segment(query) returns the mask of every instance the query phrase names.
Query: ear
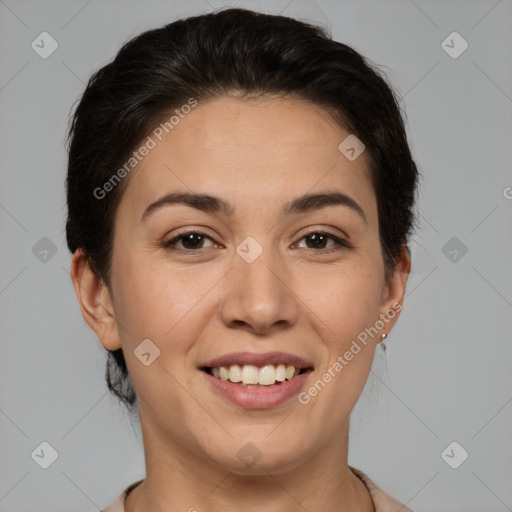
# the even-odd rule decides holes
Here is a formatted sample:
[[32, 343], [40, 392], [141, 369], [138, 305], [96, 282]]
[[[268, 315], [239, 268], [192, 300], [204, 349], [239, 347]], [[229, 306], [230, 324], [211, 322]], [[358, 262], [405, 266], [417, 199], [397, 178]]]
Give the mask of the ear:
[[[385, 325], [381, 332], [388, 335], [391, 330], [398, 319], [402, 306], [406, 288], [406, 284], [410, 273], [411, 264], [409, 251], [406, 244], [403, 244], [400, 257], [395, 266], [392, 274], [385, 285], [383, 293], [383, 299], [380, 308], [380, 318], [384, 321]], [[378, 341], [382, 341], [381, 337]]]
[[121, 348], [121, 342], [118, 331], [113, 307], [109, 291], [107, 285], [100, 279], [96, 275], [91, 268], [87, 259], [82, 249], [77, 249], [72, 257], [71, 268], [71, 276], [76, 295], [84, 318], [87, 323], [96, 334], [102, 345], [108, 350], [115, 350]]

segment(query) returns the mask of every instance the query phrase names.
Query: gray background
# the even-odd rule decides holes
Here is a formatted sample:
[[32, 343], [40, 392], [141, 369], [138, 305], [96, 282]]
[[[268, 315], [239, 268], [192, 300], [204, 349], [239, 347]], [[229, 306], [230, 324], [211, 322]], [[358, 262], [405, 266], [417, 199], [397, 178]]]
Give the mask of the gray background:
[[[0, 0], [0, 210], [1, 238], [0, 301], [1, 328], [0, 387], [0, 512], [93, 511], [108, 505], [129, 484], [145, 475], [140, 428], [107, 392], [104, 376], [106, 353], [81, 316], [69, 275], [70, 257], [64, 239], [66, 154], [63, 142], [69, 111], [91, 73], [111, 60], [121, 45], [134, 35], [182, 17], [232, 4], [326, 23], [335, 38], [350, 45], [381, 66], [404, 100], [412, 150], [423, 174], [419, 204], [419, 228], [412, 243], [413, 266], [402, 316], [387, 342], [387, 352], [378, 349], [370, 379], [353, 414], [349, 463], [367, 473], [379, 486], [417, 511], [512, 511], [512, 275], [509, 268], [512, 260], [512, 1], [384, 1], [286, 0], [274, 2], [156, 1], [28, 1]], [[43, 60], [30, 46], [42, 31], [49, 32], [60, 46], [51, 56]], [[452, 469], [440, 455], [455, 440], [470, 454], [458, 469]], [[43, 440], [55, 448], [59, 458], [44, 470], [30, 456]], [[449, 56], [440, 44], [456, 30], [470, 45], [457, 59]], [[463, 449], [458, 448], [449, 454], [455, 462]]]

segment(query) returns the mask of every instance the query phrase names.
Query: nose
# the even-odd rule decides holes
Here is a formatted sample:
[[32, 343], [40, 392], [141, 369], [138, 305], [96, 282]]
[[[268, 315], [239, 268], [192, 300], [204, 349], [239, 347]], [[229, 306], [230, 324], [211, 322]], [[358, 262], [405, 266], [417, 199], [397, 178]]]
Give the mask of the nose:
[[235, 255], [234, 268], [229, 272], [225, 286], [226, 293], [221, 308], [222, 320], [227, 327], [242, 329], [260, 335], [269, 335], [274, 331], [289, 328], [298, 322], [299, 308], [299, 300], [294, 292], [290, 268], [280, 259], [278, 254], [268, 249], [262, 252], [255, 260], [249, 263], [237, 254]]

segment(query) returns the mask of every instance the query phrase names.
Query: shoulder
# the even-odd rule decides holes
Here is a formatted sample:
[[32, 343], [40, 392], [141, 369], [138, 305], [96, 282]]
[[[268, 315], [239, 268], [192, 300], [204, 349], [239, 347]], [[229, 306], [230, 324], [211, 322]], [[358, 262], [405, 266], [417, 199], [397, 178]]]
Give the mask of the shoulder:
[[369, 491], [375, 506], [375, 512], [413, 512], [413, 511], [397, 500], [386, 493], [373, 482], [366, 474], [359, 470], [350, 466], [349, 465], [350, 470], [363, 481]]
[[125, 500], [129, 493], [138, 485], [143, 481], [143, 479], [129, 485], [119, 496], [116, 500], [104, 509], [101, 510], [101, 512], [125, 512], [125, 508], [124, 506]]

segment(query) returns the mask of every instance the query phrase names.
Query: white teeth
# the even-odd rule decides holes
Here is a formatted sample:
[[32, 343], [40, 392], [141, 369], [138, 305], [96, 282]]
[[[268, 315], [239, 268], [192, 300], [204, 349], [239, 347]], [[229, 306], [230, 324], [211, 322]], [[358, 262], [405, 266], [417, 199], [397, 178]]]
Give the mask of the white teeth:
[[248, 384], [258, 384], [259, 376], [258, 368], [256, 366], [250, 365], [244, 365], [242, 369], [242, 383], [247, 385]]
[[266, 365], [259, 369], [259, 385], [271, 385], [275, 383], [276, 370], [274, 365]]
[[232, 365], [229, 370], [229, 380], [234, 383], [237, 383], [242, 381], [242, 368], [238, 365]]
[[283, 382], [286, 380], [290, 380], [299, 373], [300, 369], [291, 365], [277, 364], [279, 365], [268, 364], [259, 368], [253, 365], [242, 365], [235, 364], [228, 367], [216, 367], [212, 368], [213, 376], [222, 380], [245, 385], [259, 385], [266, 386], [273, 385], [277, 382]]
[[282, 382], [282, 381], [286, 380], [286, 366], [283, 364], [279, 364], [276, 369], [276, 381]]

